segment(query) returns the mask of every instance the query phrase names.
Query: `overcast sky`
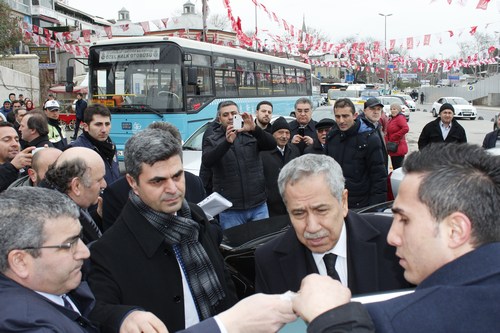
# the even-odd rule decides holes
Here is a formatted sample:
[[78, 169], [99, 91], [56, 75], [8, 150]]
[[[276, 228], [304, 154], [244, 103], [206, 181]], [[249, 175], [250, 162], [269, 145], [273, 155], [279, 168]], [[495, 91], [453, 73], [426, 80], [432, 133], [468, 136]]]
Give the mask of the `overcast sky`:
[[[268, 10], [297, 28], [302, 27], [302, 17], [305, 16], [306, 25], [318, 29], [331, 37], [330, 42], [338, 43], [342, 38], [359, 35], [359, 39], [370, 38], [384, 42], [384, 19], [379, 13], [392, 14], [387, 20], [387, 40], [396, 39], [398, 45], [403, 42], [406, 44], [406, 37], [413, 37], [421, 41], [420, 46], [409, 52], [412, 57], [430, 57], [440, 59], [442, 53], [444, 58], [459, 55], [458, 41], [471, 41], [470, 31], [472, 26], [477, 26], [477, 32], [491, 34], [491, 45], [498, 47], [500, 36], [500, 0], [491, 0], [487, 10], [480, 10], [475, 8], [479, 0], [452, 0], [452, 5], [447, 4], [449, 0], [292, 0], [258, 0], [258, 2], [264, 4]], [[183, 4], [188, 0], [132, 0], [110, 1], [102, 0], [67, 0], [68, 5], [86, 12], [106, 19], [117, 18], [119, 10], [123, 7], [129, 10], [132, 22], [148, 21], [176, 16], [181, 13]], [[243, 31], [253, 30], [255, 26], [255, 6], [251, 0], [230, 0], [234, 16], [241, 18]], [[257, 11], [258, 30], [267, 29], [278, 35], [285, 34], [284, 29], [268, 18], [266, 13], [260, 7]], [[222, 0], [208, 0], [210, 14], [217, 13], [227, 15]], [[431, 46], [423, 46], [423, 37], [427, 34], [431, 34]], [[201, 12], [201, 0], [191, 0], [196, 6], [197, 12]], [[448, 30], [454, 31], [454, 37], [450, 38]], [[443, 44], [437, 43], [440, 36]]]

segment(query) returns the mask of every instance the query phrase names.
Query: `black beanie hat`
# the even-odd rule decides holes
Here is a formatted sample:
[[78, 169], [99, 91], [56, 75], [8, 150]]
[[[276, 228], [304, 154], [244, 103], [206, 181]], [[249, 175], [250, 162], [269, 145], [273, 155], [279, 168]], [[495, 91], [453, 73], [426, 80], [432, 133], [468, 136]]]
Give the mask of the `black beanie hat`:
[[451, 104], [447, 103], [445, 103], [440, 107], [439, 112], [440, 114], [443, 110], [447, 109], [452, 110], [454, 112], [455, 112], [454, 108]]
[[272, 133], [273, 133], [281, 129], [286, 129], [290, 131], [290, 127], [288, 123], [284, 117], [279, 117], [279, 118], [275, 120], [272, 126]]

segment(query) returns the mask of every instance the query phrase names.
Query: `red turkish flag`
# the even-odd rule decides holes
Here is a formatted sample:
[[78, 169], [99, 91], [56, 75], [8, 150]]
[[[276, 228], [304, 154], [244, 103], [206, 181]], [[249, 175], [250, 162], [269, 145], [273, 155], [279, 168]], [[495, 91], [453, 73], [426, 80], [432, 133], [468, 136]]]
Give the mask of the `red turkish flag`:
[[473, 35], [476, 33], [477, 27], [478, 26], [473, 26], [469, 32], [472, 36]]
[[413, 37], [408, 37], [407, 40], [407, 49], [413, 49]]
[[454, 36], [454, 34], [452, 30], [448, 30], [449, 34], [449, 36], [450, 38]]
[[105, 25], [104, 30], [109, 40], [110, 39], [111, 39], [113, 35], [112, 34], [112, 28], [110, 26], [106, 26]]
[[480, 0], [477, 5], [476, 8], [477, 9], [479, 9], [486, 10], [488, 6], [488, 2], [489, 4], [490, 0]]
[[425, 35], [424, 36], [424, 45], [430, 45], [430, 43], [431, 35], [429, 34]]
[[82, 30], [82, 32], [84, 39], [85, 42], [90, 42], [90, 39], [91, 31], [87, 29], [86, 30]]
[[150, 28], [149, 21], [146, 21], [138, 23], [140, 24], [142, 28], [145, 33], [150, 32]]
[[390, 45], [389, 49], [392, 50], [395, 48], [395, 44], [396, 40], [395, 39], [391, 39], [390, 41]]

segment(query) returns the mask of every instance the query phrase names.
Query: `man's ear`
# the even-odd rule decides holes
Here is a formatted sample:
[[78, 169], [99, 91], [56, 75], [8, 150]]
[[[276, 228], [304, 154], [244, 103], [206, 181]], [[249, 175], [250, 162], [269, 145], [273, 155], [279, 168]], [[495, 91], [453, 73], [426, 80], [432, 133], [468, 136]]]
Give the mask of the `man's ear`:
[[87, 133], [89, 130], [89, 128], [87, 123], [83, 122], [81, 123], [83, 128]]
[[347, 216], [348, 212], [348, 190], [346, 189], [344, 189], [342, 193], [342, 199], [341, 206], [344, 219]]
[[81, 194], [82, 190], [83, 183], [81, 181], [79, 177], [73, 177], [71, 180], [70, 185], [70, 189], [71, 191], [74, 195], [78, 196]]
[[9, 265], [9, 269], [17, 278], [21, 279], [25, 279], [29, 276], [29, 272], [30, 262], [33, 259], [31, 255], [24, 250], [13, 249], [15, 250], [10, 251], [7, 258]]
[[471, 234], [472, 228], [470, 219], [464, 214], [460, 212], [454, 212], [447, 217], [443, 222], [447, 223], [448, 231], [448, 240], [450, 248], [455, 249], [460, 247], [471, 243]]
[[137, 186], [138, 186], [136, 181], [131, 175], [127, 173], [126, 176], [127, 181], [134, 192], [134, 193], [138, 195]]
[[34, 169], [32, 168], [28, 168], [28, 175], [31, 181], [35, 184], [36, 184], [37, 180], [37, 175]]

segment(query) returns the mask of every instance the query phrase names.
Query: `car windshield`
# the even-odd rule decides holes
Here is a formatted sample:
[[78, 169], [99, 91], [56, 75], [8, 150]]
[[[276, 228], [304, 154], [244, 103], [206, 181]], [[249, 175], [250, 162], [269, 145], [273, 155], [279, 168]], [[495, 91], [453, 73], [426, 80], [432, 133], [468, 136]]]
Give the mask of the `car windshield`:
[[382, 102], [386, 105], [393, 104], [403, 104], [403, 102], [398, 98], [393, 97], [389, 97], [387, 98], [383, 98]]
[[449, 103], [453, 105], [465, 105], [470, 104], [464, 99], [459, 97], [449, 98]]

